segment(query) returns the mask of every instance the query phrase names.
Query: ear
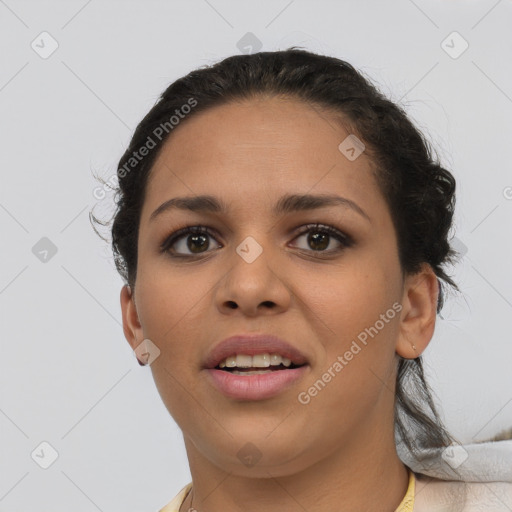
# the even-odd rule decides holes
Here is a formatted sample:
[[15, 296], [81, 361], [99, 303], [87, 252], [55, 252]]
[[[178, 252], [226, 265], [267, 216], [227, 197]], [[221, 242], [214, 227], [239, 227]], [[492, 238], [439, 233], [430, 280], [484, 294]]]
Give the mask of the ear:
[[399, 335], [397, 340], [396, 349], [397, 354], [406, 359], [415, 359], [425, 350], [432, 338], [434, 331], [437, 312], [437, 303], [439, 291], [439, 283], [436, 275], [429, 264], [424, 264], [420, 272], [406, 277], [404, 284], [404, 290], [402, 300], [402, 310], [400, 320]]
[[124, 285], [121, 290], [120, 297], [124, 335], [133, 350], [142, 342], [144, 338], [141, 324], [140, 323], [136, 309], [135, 300], [131, 289], [128, 285]]

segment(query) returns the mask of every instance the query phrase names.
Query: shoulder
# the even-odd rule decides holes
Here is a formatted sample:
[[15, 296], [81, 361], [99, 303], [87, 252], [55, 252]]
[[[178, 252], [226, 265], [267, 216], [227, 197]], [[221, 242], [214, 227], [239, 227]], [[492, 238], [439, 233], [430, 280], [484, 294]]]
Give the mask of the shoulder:
[[186, 486], [182, 488], [179, 492], [167, 505], [162, 508], [159, 512], [179, 512], [179, 509], [185, 498], [192, 487], [192, 483], [190, 481]]
[[416, 474], [416, 483], [414, 512], [510, 512], [512, 508], [512, 482], [489, 481], [477, 482], [443, 480], [419, 474]]

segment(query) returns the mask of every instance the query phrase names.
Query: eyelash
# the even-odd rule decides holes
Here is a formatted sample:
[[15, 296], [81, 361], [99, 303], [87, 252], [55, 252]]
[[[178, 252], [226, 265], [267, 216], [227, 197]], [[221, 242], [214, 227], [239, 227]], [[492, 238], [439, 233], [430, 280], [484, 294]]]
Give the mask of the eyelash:
[[[166, 252], [171, 258], [192, 259], [196, 259], [202, 255], [213, 251], [206, 251], [197, 255], [189, 254], [172, 253], [169, 249], [178, 241], [186, 235], [193, 234], [206, 234], [215, 239], [216, 235], [211, 229], [205, 226], [198, 225], [196, 226], [187, 226], [174, 232], [164, 240], [160, 246], [160, 252]], [[308, 224], [304, 226], [305, 229], [298, 233], [293, 240], [311, 231], [327, 234], [334, 238], [343, 245], [342, 247], [332, 250], [321, 250], [317, 251], [304, 249], [298, 249], [300, 250], [318, 254], [320, 258], [322, 255], [329, 255], [340, 252], [346, 248], [351, 247], [354, 242], [352, 238], [335, 228], [330, 226], [317, 223], [315, 224]]]

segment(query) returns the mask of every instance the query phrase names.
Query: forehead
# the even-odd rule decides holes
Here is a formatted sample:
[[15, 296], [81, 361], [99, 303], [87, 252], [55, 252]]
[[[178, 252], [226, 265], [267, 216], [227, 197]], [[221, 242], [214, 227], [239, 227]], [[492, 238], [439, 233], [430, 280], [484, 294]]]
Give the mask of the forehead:
[[335, 115], [316, 105], [295, 98], [261, 97], [214, 107], [194, 114], [175, 128], [166, 142], [153, 166], [148, 182], [143, 211], [143, 220], [164, 201], [174, 196], [210, 194], [225, 198], [227, 202], [239, 201], [241, 206], [269, 206], [286, 193], [338, 193], [367, 206], [365, 210], [382, 205], [382, 198], [371, 171], [371, 161], [364, 152], [352, 162], [340, 151], [339, 146], [350, 134]]

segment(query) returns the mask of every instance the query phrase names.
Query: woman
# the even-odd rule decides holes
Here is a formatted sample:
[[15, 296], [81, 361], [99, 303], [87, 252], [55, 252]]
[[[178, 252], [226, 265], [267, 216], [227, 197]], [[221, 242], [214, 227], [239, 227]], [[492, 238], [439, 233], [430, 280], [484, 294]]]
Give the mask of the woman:
[[162, 400], [183, 432], [192, 480], [162, 511], [353, 511], [502, 510], [512, 510], [510, 474], [475, 483], [467, 451], [456, 443], [442, 426], [423, 375], [421, 356], [433, 336], [436, 318], [444, 303], [441, 280], [458, 289], [442, 267], [456, 256], [448, 241], [455, 203], [455, 179], [433, 159], [428, 144], [399, 107], [386, 99], [370, 82], [345, 61], [293, 48], [283, 51], [234, 56], [190, 73], [172, 84], [138, 126], [118, 169], [119, 187], [111, 237], [117, 268], [127, 284], [120, 291], [124, 333], [141, 364], [149, 364]]

